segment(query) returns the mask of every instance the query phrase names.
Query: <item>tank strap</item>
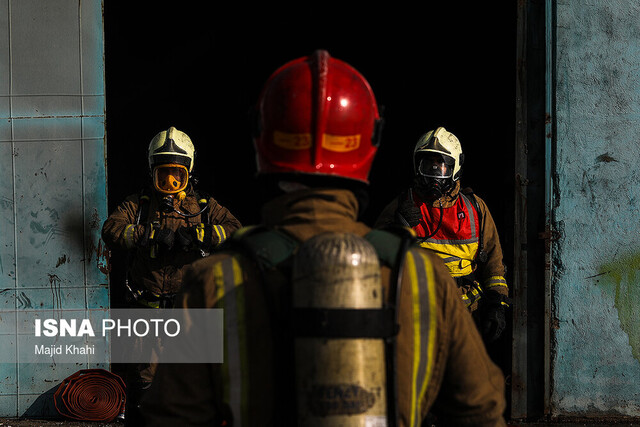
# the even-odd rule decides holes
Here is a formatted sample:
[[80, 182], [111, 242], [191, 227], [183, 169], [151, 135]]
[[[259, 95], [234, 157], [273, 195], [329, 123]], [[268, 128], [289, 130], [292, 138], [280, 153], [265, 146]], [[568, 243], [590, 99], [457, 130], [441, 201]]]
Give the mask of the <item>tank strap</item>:
[[141, 224], [141, 221], [146, 221], [148, 217], [149, 213], [150, 197], [146, 188], [140, 191], [139, 196], [139, 204], [135, 224]]
[[209, 223], [209, 213], [210, 209], [205, 209], [208, 205], [210, 197], [209, 194], [203, 191], [194, 189], [195, 196], [200, 209], [202, 210], [201, 217], [201, 223], [205, 224]]
[[480, 232], [479, 237], [479, 243], [477, 257], [476, 256], [477, 261], [484, 263], [487, 259], [487, 255], [484, 249], [484, 243], [483, 239], [484, 235], [484, 229], [482, 213], [479, 204], [475, 195], [471, 187], [465, 187], [461, 192], [461, 196], [465, 197], [473, 206], [477, 214], [479, 225]]
[[262, 270], [266, 270], [273, 269], [290, 259], [297, 249], [299, 242], [293, 238], [280, 231], [268, 228], [262, 225], [252, 225], [243, 227], [235, 232], [219, 246], [221, 250], [230, 249], [238, 249], [248, 255], [250, 259], [256, 262]]

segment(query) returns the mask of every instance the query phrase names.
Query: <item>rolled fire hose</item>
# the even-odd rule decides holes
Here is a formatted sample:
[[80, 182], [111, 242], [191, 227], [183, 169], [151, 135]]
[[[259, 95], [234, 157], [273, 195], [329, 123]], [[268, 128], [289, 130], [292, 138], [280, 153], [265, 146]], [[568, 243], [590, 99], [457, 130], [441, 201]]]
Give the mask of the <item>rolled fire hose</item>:
[[124, 411], [126, 399], [125, 385], [120, 376], [103, 369], [86, 369], [79, 371], [65, 379], [58, 387], [54, 395], [54, 403], [57, 410], [62, 416], [77, 420], [111, 422]]

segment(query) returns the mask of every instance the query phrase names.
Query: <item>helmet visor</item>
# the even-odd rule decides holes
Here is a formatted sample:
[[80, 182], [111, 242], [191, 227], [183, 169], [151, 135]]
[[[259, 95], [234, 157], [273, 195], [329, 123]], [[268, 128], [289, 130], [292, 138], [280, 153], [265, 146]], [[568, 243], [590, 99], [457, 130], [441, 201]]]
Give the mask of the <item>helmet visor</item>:
[[438, 153], [431, 152], [421, 157], [418, 167], [418, 173], [423, 176], [433, 178], [450, 178], [452, 177], [455, 161], [452, 157], [443, 155]]
[[175, 164], [159, 165], [155, 167], [153, 173], [153, 179], [154, 187], [159, 191], [166, 194], [173, 194], [181, 191], [186, 188], [188, 181], [188, 169], [184, 166]]

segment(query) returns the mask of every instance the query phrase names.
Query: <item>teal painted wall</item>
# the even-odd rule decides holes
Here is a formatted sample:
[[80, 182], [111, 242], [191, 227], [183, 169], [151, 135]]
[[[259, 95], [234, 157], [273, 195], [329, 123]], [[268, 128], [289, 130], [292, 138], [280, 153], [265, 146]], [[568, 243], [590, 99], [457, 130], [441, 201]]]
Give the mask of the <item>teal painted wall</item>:
[[597, 0], [556, 1], [555, 50], [556, 148], [553, 223], [560, 236], [553, 246], [552, 283], [552, 301], [553, 321], [551, 405], [554, 415], [611, 415], [640, 416], [640, 167], [640, 3], [634, 0], [601, 1]]
[[0, 0], [0, 315], [0, 371], [0, 416], [18, 416], [30, 410], [41, 395], [77, 370], [97, 366], [88, 360], [86, 364], [22, 363], [17, 344], [24, 338], [7, 317], [20, 310], [48, 310], [55, 315], [56, 311], [70, 309], [109, 308], [109, 295], [106, 259], [99, 232], [107, 213], [104, 72], [102, 1], [98, 0]]

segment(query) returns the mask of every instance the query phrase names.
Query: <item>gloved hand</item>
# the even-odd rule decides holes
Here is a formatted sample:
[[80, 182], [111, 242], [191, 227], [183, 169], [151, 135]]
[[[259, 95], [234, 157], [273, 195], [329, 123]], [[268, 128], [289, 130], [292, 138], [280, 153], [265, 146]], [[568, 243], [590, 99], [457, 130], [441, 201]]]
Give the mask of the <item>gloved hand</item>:
[[401, 224], [403, 219], [408, 223], [409, 227], [413, 227], [417, 226], [422, 218], [422, 214], [420, 210], [414, 203], [411, 199], [407, 198], [401, 201], [396, 212], [396, 216], [401, 218], [400, 219]]
[[145, 225], [139, 224], [135, 226], [137, 229], [141, 229], [138, 239], [136, 243], [138, 247], [143, 248], [148, 248], [151, 237], [153, 233], [154, 228], [155, 228], [154, 224], [149, 223]]
[[207, 249], [212, 245], [213, 225], [206, 223], [201, 223], [196, 225], [192, 226], [194, 241], [201, 249]]
[[168, 228], [164, 228], [159, 230], [156, 230], [153, 239], [153, 241], [157, 246], [160, 253], [169, 251], [173, 248], [175, 240], [175, 235], [174, 231]]
[[481, 308], [480, 331], [486, 344], [496, 341], [501, 335], [506, 327], [505, 310], [509, 307], [510, 299], [496, 292], [485, 292], [481, 300]]
[[191, 247], [194, 241], [195, 234], [192, 227], [188, 227], [180, 226], [175, 233], [175, 243], [174, 241], [175, 246], [184, 250], [184, 251], [188, 251]]

